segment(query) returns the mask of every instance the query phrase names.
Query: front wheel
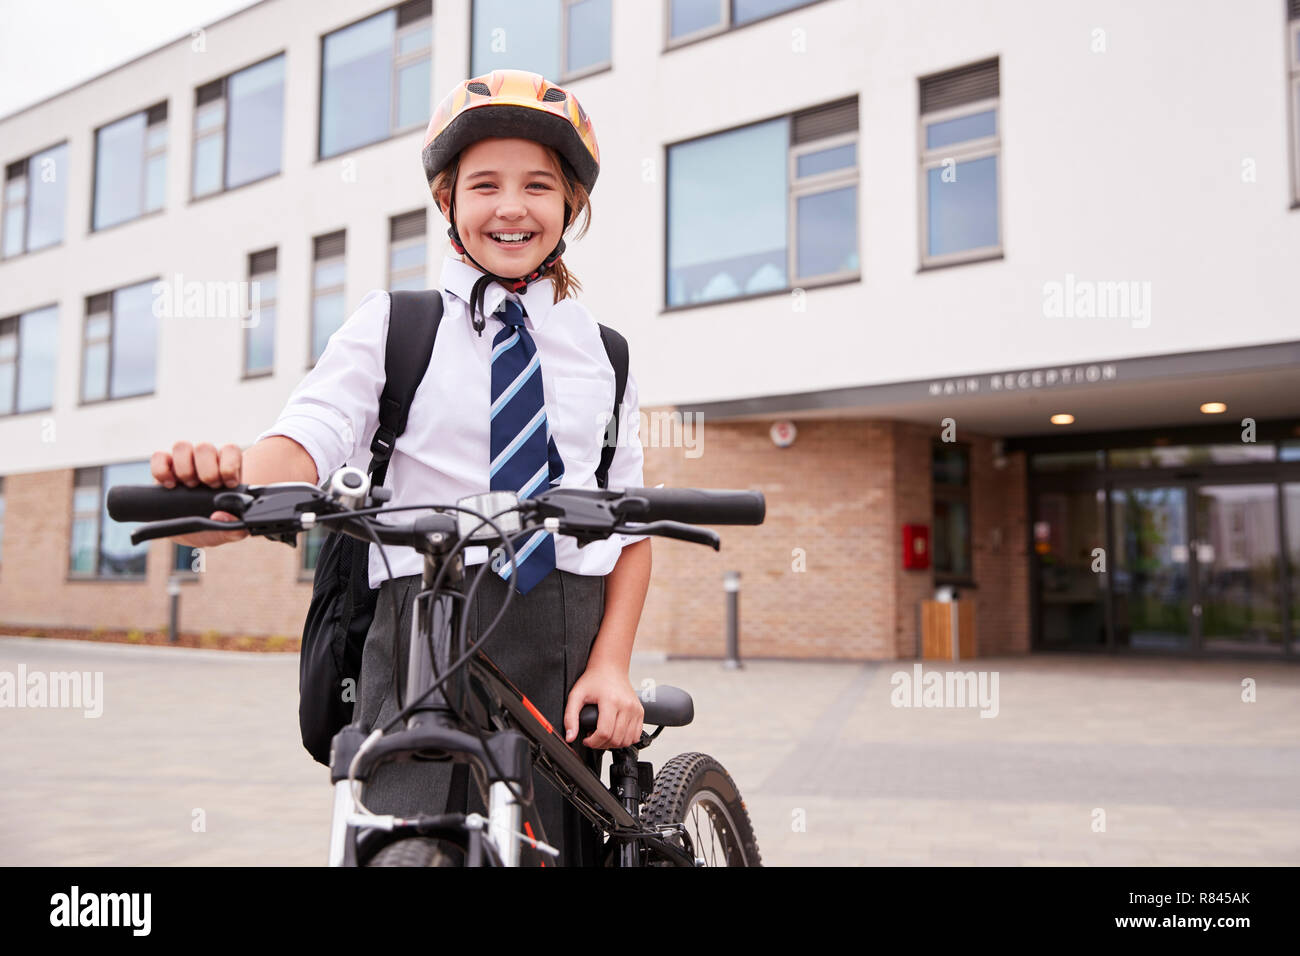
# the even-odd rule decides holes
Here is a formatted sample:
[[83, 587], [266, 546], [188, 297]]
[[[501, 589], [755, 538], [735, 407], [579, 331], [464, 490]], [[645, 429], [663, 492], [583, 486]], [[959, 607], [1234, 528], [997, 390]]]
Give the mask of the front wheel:
[[464, 866], [463, 851], [457, 846], [446, 841], [420, 837], [396, 840], [382, 848], [365, 864], [369, 867], [419, 867]]
[[[689, 753], [674, 756], [659, 770], [642, 815], [642, 822], [649, 825], [680, 823], [684, 825], [692, 843], [694, 854], [708, 866], [761, 866], [761, 859], [749, 817], [734, 781], [717, 760], [705, 754]], [[681, 845], [680, 832], [675, 837], [670, 830], [666, 838]], [[652, 859], [649, 865], [667, 865], [660, 859]]]

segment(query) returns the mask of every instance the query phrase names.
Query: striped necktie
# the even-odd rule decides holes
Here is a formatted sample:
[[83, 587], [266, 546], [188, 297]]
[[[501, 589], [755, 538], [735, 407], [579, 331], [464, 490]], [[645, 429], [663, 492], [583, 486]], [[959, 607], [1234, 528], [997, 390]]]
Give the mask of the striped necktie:
[[[535, 344], [525, 325], [522, 306], [507, 298], [503, 310], [493, 314], [505, 324], [494, 339], [491, 360], [490, 490], [515, 491], [522, 500], [558, 484], [565, 470], [547, 422], [540, 365]], [[516, 539], [516, 590], [524, 595], [556, 566], [554, 540], [550, 533], [539, 529], [526, 539]], [[511, 567], [499, 557], [493, 562], [493, 570], [506, 581], [511, 578]]]

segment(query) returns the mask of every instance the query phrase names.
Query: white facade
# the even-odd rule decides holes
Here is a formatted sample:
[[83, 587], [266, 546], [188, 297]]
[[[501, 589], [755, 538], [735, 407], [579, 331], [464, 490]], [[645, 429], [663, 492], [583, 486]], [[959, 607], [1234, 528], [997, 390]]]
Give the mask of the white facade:
[[[1282, 0], [1162, 6], [1111, 1], [1070, 4], [826, 0], [665, 52], [664, 0], [614, 0], [611, 69], [570, 84], [595, 123], [603, 159], [590, 232], [565, 256], [595, 317], [627, 334], [643, 407], [703, 402], [1281, 342], [1300, 338], [1295, 282], [1300, 257], [1300, 211], [1293, 208], [1288, 28]], [[436, 278], [447, 243], [419, 167], [422, 130], [317, 161], [321, 37], [387, 4], [268, 0], [0, 122], [0, 163], [10, 163], [65, 140], [69, 145], [64, 242], [0, 262], [0, 318], [58, 303], [59, 342], [53, 411], [0, 417], [1, 474], [143, 459], [179, 440], [248, 443], [273, 419], [307, 368], [313, 236], [347, 229], [346, 309], [387, 282], [388, 217], [429, 207], [428, 277]], [[807, 291], [799, 312], [790, 293], [664, 312], [665, 145], [857, 95], [860, 281]], [[1001, 260], [919, 271], [918, 77], [993, 57], [999, 58]], [[226, 283], [246, 280], [250, 252], [279, 248], [275, 375], [241, 382], [242, 325], [238, 319], [161, 319], [155, 394], [78, 406], [86, 296], [155, 278]], [[195, 88], [282, 51], [286, 53], [284, 148], [280, 175], [196, 201], [189, 198]], [[165, 99], [169, 102], [166, 200], [163, 212], [91, 233], [95, 128]], [[1150, 283], [1150, 321], [1046, 317], [1045, 283], [1079, 280]], [[433, 11], [432, 102], [469, 74], [470, 1], [439, 0]]]

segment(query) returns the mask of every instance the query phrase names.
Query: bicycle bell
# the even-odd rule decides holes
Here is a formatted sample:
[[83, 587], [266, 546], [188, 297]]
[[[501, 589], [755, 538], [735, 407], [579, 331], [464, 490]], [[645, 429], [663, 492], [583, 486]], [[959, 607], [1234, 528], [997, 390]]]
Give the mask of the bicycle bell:
[[330, 478], [327, 493], [345, 507], [350, 510], [360, 509], [364, 506], [369, 489], [370, 481], [367, 473], [358, 467], [346, 466], [335, 471]]

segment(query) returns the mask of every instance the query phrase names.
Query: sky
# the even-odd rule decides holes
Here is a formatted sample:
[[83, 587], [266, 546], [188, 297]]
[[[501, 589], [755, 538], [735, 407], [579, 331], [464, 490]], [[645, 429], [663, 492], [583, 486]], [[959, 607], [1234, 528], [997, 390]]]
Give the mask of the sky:
[[256, 0], [47, 0], [0, 0], [0, 118], [11, 114], [209, 24], [251, 4]]

